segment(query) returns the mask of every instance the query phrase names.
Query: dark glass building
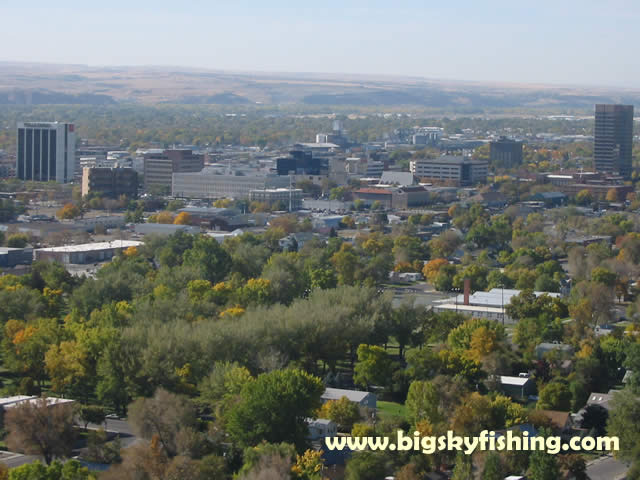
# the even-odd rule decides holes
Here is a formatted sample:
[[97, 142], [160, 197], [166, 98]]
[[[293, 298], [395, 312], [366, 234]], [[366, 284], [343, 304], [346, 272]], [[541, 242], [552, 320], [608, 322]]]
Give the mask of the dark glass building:
[[281, 176], [290, 174], [297, 175], [322, 175], [328, 173], [328, 160], [323, 158], [314, 158], [311, 152], [299, 150], [290, 151], [290, 157], [282, 158], [277, 159], [276, 164], [277, 174]]
[[633, 105], [605, 104], [597, 104], [595, 111], [594, 150], [594, 156], [595, 170], [599, 172], [615, 173], [627, 178], [631, 177], [632, 163], [633, 117], [634, 110]]
[[494, 167], [511, 168], [522, 164], [523, 154], [523, 146], [522, 142], [509, 139], [501, 136], [499, 140], [490, 142], [490, 162]]

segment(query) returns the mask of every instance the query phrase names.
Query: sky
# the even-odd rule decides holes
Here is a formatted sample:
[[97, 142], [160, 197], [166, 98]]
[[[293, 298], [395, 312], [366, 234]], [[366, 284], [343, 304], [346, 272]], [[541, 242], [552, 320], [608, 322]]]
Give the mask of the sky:
[[337, 73], [412, 76], [439, 79], [475, 81], [640, 87], [640, 63], [637, 59], [637, 41], [640, 16], [639, 0], [388, 0], [311, 2], [303, 0], [184, 0], [28, 1], [0, 0], [0, 61], [67, 63], [94, 65], [172, 65], [238, 71]]

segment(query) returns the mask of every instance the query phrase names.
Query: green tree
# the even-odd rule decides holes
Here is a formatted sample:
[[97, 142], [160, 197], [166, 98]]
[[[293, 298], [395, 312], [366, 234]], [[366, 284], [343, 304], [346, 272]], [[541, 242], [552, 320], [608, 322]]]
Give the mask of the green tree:
[[387, 472], [386, 458], [382, 452], [363, 451], [355, 453], [347, 463], [345, 471], [345, 480], [378, 480], [384, 478]]
[[473, 478], [473, 469], [471, 457], [459, 451], [456, 456], [454, 469], [453, 470], [451, 480], [468, 480]]
[[263, 441], [272, 442], [288, 442], [300, 447], [304, 445], [307, 432], [306, 418], [313, 416], [313, 412], [321, 405], [320, 397], [325, 390], [321, 380], [301, 370], [293, 369], [291, 370], [277, 370], [259, 375], [256, 380], [248, 383], [243, 388], [239, 400], [226, 415], [227, 431], [240, 445], [249, 446], [255, 445]]
[[489, 452], [487, 455], [482, 473], [482, 480], [503, 480], [505, 476], [500, 457], [496, 452]]
[[567, 411], [571, 409], [571, 402], [572, 396], [568, 385], [563, 382], [550, 382], [540, 390], [537, 404], [537, 408], [541, 409]]
[[[558, 464], [558, 459], [556, 455], [550, 454], [543, 450], [536, 450], [531, 453], [530, 457], [529, 472], [528, 477], [532, 480], [556, 480], [561, 477]], [[547, 434], [543, 428], [539, 434], [543, 436], [547, 436]]]
[[435, 385], [429, 381], [415, 381], [410, 384], [406, 402], [406, 406], [409, 413], [409, 418], [413, 426], [423, 420], [427, 420], [431, 425], [435, 425], [443, 420], [443, 415], [440, 408], [440, 404], [441, 400], [440, 395]]
[[372, 345], [361, 344], [357, 350], [358, 361], [354, 370], [354, 382], [359, 385], [368, 389], [372, 385], [384, 386], [388, 384], [391, 378], [393, 365], [391, 359], [384, 349], [378, 346]]
[[12, 248], [23, 248], [29, 243], [29, 238], [27, 234], [21, 233], [16, 233], [8, 236], [7, 241], [7, 247]]
[[216, 283], [224, 279], [231, 269], [232, 261], [229, 255], [214, 238], [203, 235], [198, 235], [194, 241], [192, 247], [184, 252], [184, 265], [193, 267], [201, 272], [202, 277], [214, 283]]

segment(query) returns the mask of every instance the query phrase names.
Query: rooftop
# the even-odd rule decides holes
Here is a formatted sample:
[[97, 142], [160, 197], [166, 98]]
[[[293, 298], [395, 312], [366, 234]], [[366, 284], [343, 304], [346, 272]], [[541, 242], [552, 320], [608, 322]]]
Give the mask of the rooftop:
[[527, 382], [531, 380], [531, 378], [529, 377], [511, 376], [500, 376], [500, 383], [504, 385], [524, 386]]
[[326, 388], [321, 398], [324, 400], [338, 400], [343, 397], [347, 397], [350, 401], [359, 403], [360, 402], [370, 395], [370, 393], [365, 391], [357, 391], [344, 389], [332, 388]]
[[143, 244], [144, 242], [127, 240], [115, 240], [108, 242], [99, 242], [75, 245], [68, 245], [57, 247], [53, 247], [37, 249], [37, 251], [44, 252], [62, 252], [66, 253], [79, 252], [84, 252], [100, 250], [105, 250], [119, 248], [137, 247]]

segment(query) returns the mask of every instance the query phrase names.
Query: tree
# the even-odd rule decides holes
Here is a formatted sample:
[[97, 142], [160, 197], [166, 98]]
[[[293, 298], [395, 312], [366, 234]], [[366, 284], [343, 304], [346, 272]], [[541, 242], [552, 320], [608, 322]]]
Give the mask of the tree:
[[157, 438], [159, 445], [169, 457], [180, 454], [178, 440], [181, 433], [189, 429], [194, 430], [196, 423], [195, 409], [188, 398], [168, 392], [160, 387], [151, 398], [138, 398], [128, 408], [129, 415], [128, 419], [137, 435], [148, 440]]
[[576, 196], [576, 202], [580, 205], [588, 205], [592, 203], [593, 201], [593, 197], [590, 191], [586, 189], [582, 189], [584, 190], [579, 191], [577, 195]]
[[40, 398], [33, 401], [20, 403], [5, 412], [5, 426], [8, 431], [7, 444], [11, 450], [24, 452], [30, 454], [42, 455], [48, 466], [55, 457], [67, 457], [71, 455], [74, 439], [74, 416], [72, 408], [67, 404], [49, 405], [45, 398]]
[[344, 243], [341, 246], [339, 251], [333, 254], [331, 261], [335, 267], [338, 277], [339, 282], [344, 285], [353, 285], [355, 282], [356, 272], [359, 265], [359, 261], [358, 257], [354, 252], [353, 248], [350, 244]]
[[345, 471], [345, 480], [378, 480], [384, 478], [387, 471], [385, 455], [381, 452], [365, 451], [355, 453], [347, 463]]
[[64, 341], [57, 345], [52, 345], [45, 355], [45, 361], [46, 369], [52, 381], [52, 389], [56, 392], [62, 392], [68, 387], [79, 382], [84, 382], [88, 371], [88, 353], [84, 347], [75, 341]]
[[618, 193], [617, 189], [613, 188], [612, 188], [607, 191], [605, 199], [608, 202], [617, 202], [618, 200]]
[[187, 212], [180, 212], [175, 218], [173, 222], [176, 225], [191, 225], [193, 220], [192, 219], [191, 215]]
[[424, 276], [430, 283], [434, 282], [440, 270], [444, 265], [448, 265], [450, 263], [446, 259], [440, 258], [435, 259], [431, 260], [424, 265], [422, 272]]
[[549, 383], [540, 390], [537, 405], [537, 409], [554, 410], [567, 411], [571, 409], [571, 392], [568, 385], [562, 382], [555, 381]]
[[441, 398], [435, 385], [429, 381], [415, 381], [410, 384], [406, 402], [406, 406], [409, 413], [409, 418], [413, 425], [423, 420], [427, 420], [432, 426], [443, 420], [443, 415], [440, 409], [440, 404]]
[[81, 420], [85, 423], [85, 431], [89, 423], [100, 425], [104, 423], [106, 418], [106, 413], [103, 406], [96, 405], [83, 405], [80, 409], [80, 416]]
[[318, 418], [330, 419], [336, 423], [341, 431], [346, 432], [350, 431], [355, 423], [361, 419], [360, 409], [357, 403], [351, 402], [348, 398], [344, 396], [337, 400], [330, 400], [324, 403], [317, 414]]
[[354, 370], [354, 382], [359, 385], [368, 389], [372, 385], [378, 385], [382, 386], [388, 384], [392, 373], [392, 360], [383, 348], [373, 345], [361, 344], [357, 350], [358, 361]]
[[619, 437], [620, 447], [618, 454], [620, 458], [631, 461], [637, 461], [640, 456], [640, 430], [638, 429], [637, 420], [640, 416], [640, 399], [630, 388], [626, 388], [621, 391], [613, 395], [607, 428], [607, 434]]
[[572, 477], [576, 480], [588, 480], [587, 471], [587, 466], [584, 457], [578, 454], [567, 454], [558, 456], [558, 461], [560, 468], [568, 477]]
[[602, 267], [597, 267], [592, 270], [591, 274], [591, 278], [593, 282], [597, 282], [609, 286], [615, 285], [617, 274], [606, 269]]
[[255, 445], [263, 441], [272, 442], [288, 442], [300, 447], [304, 445], [307, 432], [306, 418], [311, 417], [321, 404], [320, 398], [325, 389], [321, 380], [301, 370], [294, 369], [290, 370], [277, 370], [259, 375], [256, 380], [248, 383], [243, 387], [239, 400], [230, 410], [226, 417], [227, 431], [240, 445], [247, 446]]
[[203, 278], [213, 283], [223, 280], [230, 270], [232, 265], [232, 261], [229, 255], [214, 238], [202, 235], [198, 235], [193, 242], [193, 246], [184, 252], [183, 259], [184, 265], [192, 267], [200, 271]]
[[451, 480], [469, 480], [473, 478], [473, 470], [471, 457], [467, 455], [462, 452], [458, 452], [456, 456], [454, 469], [453, 470]]
[[70, 460], [63, 464], [55, 460], [50, 466], [45, 466], [36, 460], [35, 462], [22, 465], [11, 470], [6, 477], [0, 477], [0, 478], [12, 480], [95, 480], [95, 476], [89, 472], [88, 468], [83, 466], [78, 460]]
[[489, 452], [487, 455], [482, 473], [481, 480], [504, 480], [504, 473], [500, 457], [496, 452]]
[[82, 215], [82, 212], [79, 207], [71, 203], [66, 204], [60, 209], [56, 212], [56, 216], [60, 219], [67, 220], [76, 218]]
[[[528, 477], [532, 480], [556, 480], [561, 477], [558, 465], [558, 457], [543, 450], [534, 450], [530, 456], [529, 473]], [[548, 436], [545, 430], [541, 429], [540, 434], [542, 436]]]
[[10, 248], [23, 248], [29, 243], [29, 238], [27, 234], [23, 233], [16, 233], [8, 236], [7, 241], [7, 246]]

